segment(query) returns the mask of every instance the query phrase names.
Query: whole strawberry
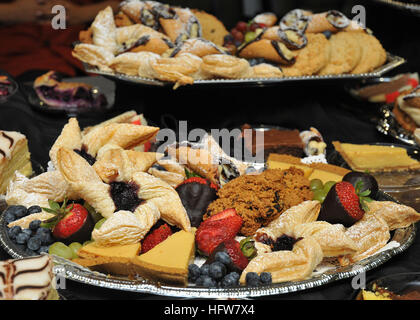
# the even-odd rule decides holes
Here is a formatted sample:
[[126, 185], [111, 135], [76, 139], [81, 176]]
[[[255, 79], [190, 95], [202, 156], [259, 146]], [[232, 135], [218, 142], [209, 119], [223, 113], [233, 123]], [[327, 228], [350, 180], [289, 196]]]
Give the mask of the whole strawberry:
[[358, 182], [355, 188], [350, 182], [343, 181], [335, 184], [328, 193], [322, 205], [318, 220], [326, 221], [332, 224], [341, 224], [347, 227], [349, 227], [359, 220], [362, 219], [365, 213], [368, 209], [365, 203], [372, 200], [368, 197], [370, 193], [370, 190], [366, 190], [362, 192], [363, 188], [363, 182]]
[[196, 238], [195, 236], [197, 247], [203, 255], [210, 255], [219, 244], [227, 240], [234, 238], [240, 229], [243, 223], [243, 219], [237, 213], [235, 209], [227, 209], [217, 214], [212, 216], [201, 223], [196, 232]]
[[142, 248], [140, 252], [145, 253], [153, 248], [160, 243], [167, 239], [172, 233], [171, 228], [165, 223], [148, 234], [144, 239], [142, 243]]
[[205, 179], [200, 177], [192, 177], [187, 179], [175, 188], [186, 210], [190, 220], [191, 226], [198, 227], [202, 221], [204, 213], [205, 213], [209, 204], [214, 201], [217, 197], [217, 186]]
[[92, 218], [87, 209], [80, 204], [75, 203], [67, 205], [65, 200], [61, 206], [53, 201], [49, 201], [50, 208], [43, 208], [44, 211], [54, 214], [55, 216], [45, 221], [41, 224], [44, 227], [52, 229], [53, 237], [66, 243], [78, 242], [83, 243], [83, 242], [91, 239], [91, 233], [94, 227], [94, 223]]

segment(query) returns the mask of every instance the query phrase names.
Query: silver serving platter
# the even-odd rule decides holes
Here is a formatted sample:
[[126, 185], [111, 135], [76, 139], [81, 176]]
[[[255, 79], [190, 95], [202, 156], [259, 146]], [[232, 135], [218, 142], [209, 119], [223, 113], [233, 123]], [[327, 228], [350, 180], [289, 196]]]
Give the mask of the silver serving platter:
[[395, 118], [395, 116], [392, 111], [393, 107], [392, 105], [385, 105], [380, 108], [380, 113], [376, 127], [377, 130], [383, 134], [389, 136], [406, 144], [413, 146], [418, 146], [416, 142], [412, 133], [404, 129], [398, 122]]
[[416, 3], [412, 2], [406, 2], [391, 0], [373, 0], [375, 1], [395, 8], [398, 9], [412, 13], [412, 14], [420, 16], [420, 2]]
[[[258, 287], [249, 287], [243, 286], [232, 288], [200, 288], [193, 285], [186, 287], [182, 287], [168, 286], [142, 279], [131, 280], [127, 278], [112, 276], [92, 271], [63, 258], [55, 256], [52, 257], [55, 263], [54, 273], [67, 279], [79, 282], [85, 284], [104, 288], [165, 296], [181, 298], [207, 298], [214, 299], [219, 298], [223, 299], [232, 298], [248, 298], [284, 294], [308, 289], [321, 286], [335, 281], [352, 277], [377, 267], [404, 251], [411, 245], [415, 238], [416, 232], [415, 224], [403, 229], [397, 229], [393, 234], [391, 241], [398, 243], [398, 247], [391, 247], [354, 264], [349, 266], [343, 267], [338, 266], [321, 273], [316, 273], [312, 278], [302, 281], [280, 283]], [[2, 214], [0, 217], [0, 244], [7, 253], [14, 258], [23, 258], [22, 254], [18, 253], [12, 242], [8, 238], [6, 234], [5, 222]], [[380, 200], [396, 201], [385, 192], [380, 192]], [[3, 211], [5, 207], [5, 203], [3, 201]], [[2, 211], [1, 204], [0, 205], [0, 211]]]
[[[357, 74], [325, 75], [321, 76], [319, 75], [294, 77], [274, 78], [261, 78], [239, 79], [223, 79], [201, 80], [195, 80], [192, 86], [197, 87], [226, 86], [255, 86], [255, 87], [272, 85], [290, 82], [315, 80], [319, 81], [324, 80], [352, 80], [379, 77], [406, 62], [404, 58], [387, 53], [387, 63], [369, 73]], [[100, 70], [87, 64], [84, 64], [85, 71], [89, 73], [101, 75], [118, 80], [135, 84], [162, 87], [167, 86], [171, 87], [174, 83], [160, 81], [153, 79], [149, 79], [136, 76], [132, 76]]]

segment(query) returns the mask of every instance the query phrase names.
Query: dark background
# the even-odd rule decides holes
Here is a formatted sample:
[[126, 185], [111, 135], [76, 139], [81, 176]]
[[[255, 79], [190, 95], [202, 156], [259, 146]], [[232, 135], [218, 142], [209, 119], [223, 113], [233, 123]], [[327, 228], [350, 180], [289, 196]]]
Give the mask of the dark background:
[[[110, 113], [77, 117], [82, 127], [100, 122], [127, 110], [133, 109], [143, 113], [152, 123], [162, 127], [162, 116], [168, 114], [179, 120], [188, 120], [188, 128], [233, 128], [245, 123], [258, 124], [268, 124], [303, 130], [313, 126], [320, 130], [328, 144], [335, 140], [355, 143], [396, 142], [376, 131], [374, 122], [377, 115], [378, 106], [360, 102], [350, 97], [344, 89], [345, 83], [341, 81], [316, 83], [306, 82], [279, 85], [263, 88], [210, 88], [202, 89], [185, 87], [180, 89], [140, 87], [117, 82], [116, 101], [115, 107]], [[351, 6], [358, 4], [364, 5], [367, 13], [367, 26], [372, 29], [387, 51], [407, 59], [407, 63], [389, 74], [420, 71], [420, 47], [419, 34], [420, 18], [390, 7], [370, 1], [287, 1], [263, 1], [261, 7], [263, 11], [273, 10], [281, 16], [291, 9], [300, 7], [317, 11], [337, 9], [351, 17]], [[34, 111], [27, 103], [23, 94], [19, 92], [8, 102], [0, 105], [0, 129], [20, 131], [29, 138], [29, 144], [33, 159], [45, 167], [48, 160], [48, 151], [67, 120], [67, 116], [54, 116]], [[230, 29], [238, 20], [247, 19], [240, 1], [210, 1], [191, 1], [162, 1], [209, 10], [222, 19]], [[420, 240], [416, 242], [409, 250], [376, 269], [368, 273], [368, 280], [382, 275], [400, 272], [415, 271], [420, 270]], [[349, 280], [343, 280], [332, 284], [300, 293], [271, 297], [277, 299], [349, 299], [353, 292]], [[68, 287], [64, 294], [71, 298], [89, 299], [152, 298], [151, 296], [110, 291], [69, 282]], [[33, 78], [33, 74], [27, 74], [17, 79], [22, 82]]]

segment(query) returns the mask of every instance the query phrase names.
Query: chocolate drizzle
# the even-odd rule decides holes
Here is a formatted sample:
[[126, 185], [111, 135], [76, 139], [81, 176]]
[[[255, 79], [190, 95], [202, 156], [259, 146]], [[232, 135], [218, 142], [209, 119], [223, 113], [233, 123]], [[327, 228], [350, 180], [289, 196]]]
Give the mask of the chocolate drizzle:
[[10, 142], [9, 148], [10, 148], [12, 147], [14, 143], [14, 139], [6, 134], [5, 132], [2, 132], [3, 137], [9, 140]]

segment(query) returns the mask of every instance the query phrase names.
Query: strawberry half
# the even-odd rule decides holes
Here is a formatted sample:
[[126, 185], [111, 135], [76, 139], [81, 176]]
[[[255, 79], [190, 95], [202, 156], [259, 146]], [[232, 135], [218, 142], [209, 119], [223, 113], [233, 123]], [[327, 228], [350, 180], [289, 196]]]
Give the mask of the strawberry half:
[[167, 225], [169, 224], [163, 224], [158, 228], [154, 230], [145, 237], [142, 243], [142, 247], [141, 252], [144, 253], [150, 250], [160, 243], [167, 239], [172, 233], [171, 228]]
[[[228, 272], [235, 272], [239, 273], [247, 267], [249, 260], [244, 253], [242, 240], [240, 243], [234, 239], [230, 239], [221, 243], [216, 247], [208, 258], [205, 263], [210, 264], [215, 261], [215, 256], [217, 252], [224, 252], [228, 254], [231, 259], [232, 263], [228, 266], [227, 264]], [[255, 247], [253, 247], [255, 252], [256, 253]], [[249, 253], [249, 248], [248, 251]]]
[[212, 216], [201, 223], [196, 232], [196, 238], [195, 236], [197, 247], [203, 255], [210, 255], [219, 244], [227, 240], [234, 238], [240, 229], [243, 223], [243, 219], [237, 214], [235, 209], [227, 209], [217, 214]]
[[77, 242], [83, 243], [84, 242], [91, 239], [91, 233], [94, 227], [94, 223], [92, 218], [87, 209], [80, 204], [75, 203], [67, 205], [65, 200], [61, 206], [53, 201], [49, 201], [50, 208], [43, 208], [44, 211], [54, 214], [54, 217], [47, 220], [42, 223], [42, 227], [51, 228], [53, 237], [66, 243]]
[[349, 227], [359, 220], [362, 219], [367, 209], [366, 203], [372, 200], [366, 196], [370, 195], [370, 190], [359, 192], [363, 187], [363, 183], [358, 183], [355, 188], [352, 184], [346, 181], [342, 181], [335, 184], [328, 193], [322, 205], [318, 220], [326, 221], [333, 224], [342, 224], [346, 227]]

